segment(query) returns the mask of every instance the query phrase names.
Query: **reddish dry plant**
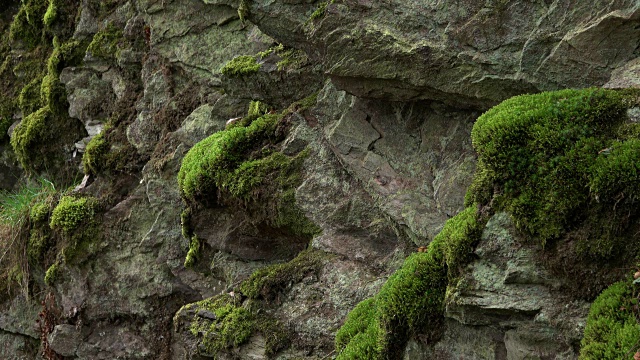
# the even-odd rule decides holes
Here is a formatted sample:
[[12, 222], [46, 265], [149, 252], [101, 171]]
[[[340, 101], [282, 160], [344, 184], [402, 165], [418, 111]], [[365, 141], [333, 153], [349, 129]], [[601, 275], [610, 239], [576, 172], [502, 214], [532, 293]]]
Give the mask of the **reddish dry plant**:
[[38, 316], [39, 318], [35, 321], [38, 323], [42, 348], [42, 357], [47, 360], [61, 360], [63, 357], [56, 353], [50, 346], [48, 340], [48, 336], [54, 329], [60, 318], [60, 311], [56, 306], [55, 295], [50, 291], [41, 302], [42, 309]]

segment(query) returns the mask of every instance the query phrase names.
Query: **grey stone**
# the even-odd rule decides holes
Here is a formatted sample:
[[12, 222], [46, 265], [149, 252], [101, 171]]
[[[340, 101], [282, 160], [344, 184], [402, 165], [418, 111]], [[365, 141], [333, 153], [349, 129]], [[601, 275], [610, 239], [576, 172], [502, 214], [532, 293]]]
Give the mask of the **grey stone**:
[[49, 344], [55, 352], [63, 356], [74, 356], [78, 347], [83, 340], [81, 332], [75, 326], [67, 324], [63, 324], [54, 326], [53, 332], [48, 337]]

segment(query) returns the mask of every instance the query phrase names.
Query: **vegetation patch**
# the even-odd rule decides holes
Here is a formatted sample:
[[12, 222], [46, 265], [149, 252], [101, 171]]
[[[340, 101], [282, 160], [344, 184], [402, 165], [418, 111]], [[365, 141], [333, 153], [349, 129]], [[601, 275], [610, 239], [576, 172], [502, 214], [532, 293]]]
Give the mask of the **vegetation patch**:
[[[588, 216], [584, 211], [589, 203], [631, 205], [636, 201], [638, 181], [632, 150], [636, 140], [618, 140], [616, 134], [624, 122], [626, 110], [637, 95], [618, 91], [598, 89], [567, 90], [514, 97], [489, 110], [478, 119], [472, 131], [472, 142], [479, 156], [477, 173], [467, 195], [467, 203], [491, 204], [494, 210], [505, 210], [512, 214], [518, 229], [538, 239], [544, 245], [547, 241], [559, 238]], [[619, 180], [621, 185], [612, 185]]]
[[288, 345], [288, 335], [279, 322], [261, 311], [256, 303], [248, 301], [243, 302], [234, 294], [223, 294], [192, 304], [187, 305], [177, 313], [190, 314], [189, 323], [189, 332], [199, 340], [200, 345], [198, 349], [200, 354], [214, 357], [221, 352], [228, 351], [245, 344], [254, 333], [262, 333], [266, 340], [265, 355], [270, 356], [275, 354], [280, 350]]
[[85, 255], [90, 251], [90, 247], [96, 240], [99, 235], [97, 223], [95, 220], [95, 215], [98, 207], [98, 203], [96, 199], [91, 197], [79, 197], [67, 195], [61, 198], [51, 213], [50, 228], [61, 233], [65, 241], [61, 246], [61, 253], [65, 262], [73, 261], [78, 255]]
[[98, 58], [109, 59], [115, 59], [117, 56], [118, 47], [124, 39], [123, 36], [123, 31], [114, 25], [110, 23], [102, 30], [95, 34], [91, 42], [87, 48], [87, 52], [93, 56]]
[[246, 55], [242, 55], [244, 56], [239, 56], [233, 59], [229, 62], [220, 70], [222, 74], [232, 77], [237, 77], [249, 75], [258, 72], [261, 66], [257, 61], [256, 56]]
[[640, 347], [638, 343], [640, 336], [640, 324], [638, 320], [640, 313], [638, 309], [638, 292], [637, 287], [631, 279], [613, 284], [603, 292], [592, 304], [589, 314], [581, 345], [579, 360], [624, 359], [631, 358]]
[[247, 122], [241, 121], [223, 131], [214, 134], [195, 145], [184, 158], [178, 176], [178, 181], [182, 195], [190, 208], [198, 204], [224, 203], [226, 201], [234, 201], [253, 213], [256, 223], [265, 221], [274, 227], [283, 229], [295, 235], [310, 238], [320, 230], [307, 219], [295, 203], [295, 189], [302, 182], [301, 171], [302, 163], [308, 153], [304, 151], [294, 156], [288, 156], [277, 150], [277, 144], [284, 139], [286, 132], [286, 114], [265, 114], [258, 117], [263, 111], [254, 103], [252, 107], [254, 112]]
[[319, 271], [323, 263], [328, 257], [326, 253], [316, 250], [305, 250], [290, 262], [272, 265], [255, 271], [248, 280], [244, 281], [240, 286], [240, 292], [251, 299], [257, 299], [272, 300], [280, 293], [293, 284], [297, 283], [310, 274]]
[[29, 182], [13, 192], [0, 192], [0, 236], [4, 239], [0, 243], [0, 253], [2, 257], [0, 264], [0, 291], [12, 292], [19, 288], [28, 296], [30, 287], [31, 275], [31, 270], [39, 265], [43, 254], [50, 245], [46, 238], [32, 238], [29, 232], [38, 225], [31, 215], [34, 211], [39, 218], [43, 218], [44, 208], [35, 209], [38, 205], [48, 203], [56, 194], [53, 184], [48, 181], [42, 179], [36, 182]]
[[457, 278], [462, 265], [466, 262], [473, 250], [473, 245], [479, 238], [483, 223], [478, 219], [477, 208], [473, 205], [446, 222], [443, 229], [434, 239], [425, 252], [414, 253], [407, 258], [402, 266], [388, 280], [377, 295], [360, 303], [349, 315], [344, 324], [337, 332], [335, 342], [338, 359], [382, 359], [395, 358], [403, 351], [406, 340], [412, 336], [423, 333], [428, 330], [436, 334], [443, 318], [444, 301], [448, 280]]

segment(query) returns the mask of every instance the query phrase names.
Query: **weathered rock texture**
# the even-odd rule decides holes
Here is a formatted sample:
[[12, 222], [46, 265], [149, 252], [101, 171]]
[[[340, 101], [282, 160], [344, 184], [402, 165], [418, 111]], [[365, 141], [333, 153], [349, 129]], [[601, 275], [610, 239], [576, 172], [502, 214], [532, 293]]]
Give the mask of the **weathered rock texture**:
[[[56, 256], [34, 267], [30, 298], [21, 293], [2, 298], [0, 321], [0, 357], [4, 359], [36, 359], [46, 350], [70, 359], [196, 359], [214, 355], [203, 348], [198, 333], [190, 331], [195, 312], [182, 306], [217, 295], [231, 293], [256, 270], [271, 264], [290, 261], [306, 248], [319, 249], [330, 257], [317, 268], [275, 290], [278, 295], [260, 305], [289, 335], [289, 342], [270, 357], [281, 359], [327, 359], [334, 356], [334, 335], [349, 312], [360, 301], [374, 295], [388, 277], [416, 247], [428, 245], [447, 219], [463, 210], [464, 195], [477, 165], [469, 134], [476, 118], [491, 106], [513, 95], [565, 88], [599, 86], [640, 88], [640, 3], [636, 0], [592, 1], [573, 0], [521, 1], [336, 0], [328, 2], [268, 0], [63, 0], [78, 11], [72, 39], [88, 42], [110, 25], [120, 30], [120, 38], [108, 56], [86, 53], [82, 62], [62, 69], [58, 79], [66, 88], [69, 116], [83, 123], [88, 137], [78, 136], [68, 146], [67, 163], [77, 175], [78, 159], [84, 154], [100, 155], [84, 169], [91, 179], [79, 193], [100, 199], [98, 232], [88, 250], [74, 261], [62, 264], [54, 284], [45, 285], [43, 275]], [[561, 292], [564, 279], [556, 278], [540, 261], [541, 247], [521, 242], [508, 214], [499, 213], [490, 220], [460, 283], [448, 293], [443, 334], [436, 344], [411, 338], [404, 353], [406, 359], [576, 359], [589, 303]], [[267, 111], [278, 112], [316, 92], [318, 101], [308, 109], [292, 112], [287, 136], [278, 149], [289, 156], [308, 149], [295, 195], [296, 204], [321, 231], [312, 240], [296, 237], [267, 223], [254, 223], [254, 214], [241, 204], [210, 204], [196, 208], [189, 221], [200, 242], [200, 256], [192, 269], [183, 266], [190, 242], [182, 236], [181, 215], [184, 206], [176, 178], [183, 156], [199, 141], [225, 128], [227, 120], [246, 116], [250, 99], [268, 103]], [[22, 43], [8, 40], [8, 25], [22, 4], [16, 1], [0, 0], [0, 22], [4, 32], [0, 53], [15, 63], [25, 51]], [[5, 137], [1, 139], [0, 189], [17, 189], [26, 180]], [[216, 354], [219, 359], [263, 359], [268, 333], [256, 331], [242, 346]], [[256, 74], [224, 76], [221, 68], [238, 55], [254, 55], [261, 66]], [[59, 316], [47, 332], [36, 327], [41, 301], [48, 292], [54, 293]], [[280, 44], [303, 52], [305, 59], [283, 66], [281, 53], [255, 55]], [[107, 140], [107, 155], [90, 152], [89, 140], [98, 134]], [[6, 82], [20, 76], [18, 67], [1, 65], [0, 72], [13, 72]], [[11, 124], [23, 117], [17, 106], [9, 116]], [[50, 48], [54, 36], [45, 32], [44, 40]]]

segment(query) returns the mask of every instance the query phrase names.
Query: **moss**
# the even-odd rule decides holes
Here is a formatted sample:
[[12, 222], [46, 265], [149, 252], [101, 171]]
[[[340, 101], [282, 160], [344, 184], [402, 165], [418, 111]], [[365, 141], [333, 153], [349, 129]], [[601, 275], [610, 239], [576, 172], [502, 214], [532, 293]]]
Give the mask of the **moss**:
[[27, 48], [31, 49], [35, 48], [42, 40], [43, 36], [43, 29], [42, 22], [48, 5], [46, 2], [39, 0], [27, 0], [22, 2], [21, 6], [17, 15], [15, 16], [10, 28], [9, 37], [12, 42], [21, 41]]
[[261, 66], [257, 61], [255, 56], [245, 55], [243, 56], [239, 56], [235, 58], [229, 62], [220, 70], [222, 74], [227, 76], [236, 77], [249, 75], [258, 72]]
[[201, 244], [197, 236], [193, 235], [190, 240], [189, 249], [184, 264], [184, 268], [190, 268], [194, 266], [200, 256], [200, 250]]
[[240, 286], [240, 291], [246, 296], [252, 299], [265, 299], [270, 300], [291, 285], [299, 282], [305, 277], [312, 273], [317, 272], [328, 257], [327, 253], [317, 250], [305, 250], [299, 254], [296, 258], [286, 263], [272, 265], [258, 270], [253, 273], [250, 278], [243, 282]]
[[59, 275], [60, 270], [60, 266], [58, 262], [52, 264], [46, 271], [44, 280], [46, 285], [51, 286], [53, 286], [57, 279]]
[[301, 50], [295, 49], [288, 49], [277, 53], [281, 58], [281, 60], [275, 64], [280, 72], [287, 69], [298, 69], [308, 62], [308, 58], [305, 52]]
[[249, 203], [260, 202], [273, 210], [268, 222], [276, 227], [288, 229], [293, 234], [305, 237], [313, 237], [321, 230], [307, 219], [302, 212], [295, 204], [295, 189], [301, 182], [300, 170], [307, 151], [291, 157], [279, 152], [261, 151], [262, 157], [246, 160], [247, 155], [259, 144], [277, 142], [280, 138], [274, 133], [281, 119], [280, 115], [266, 115], [255, 120], [247, 127], [234, 127], [215, 134], [194, 146], [184, 158], [178, 177], [179, 185], [183, 195], [188, 202], [195, 202], [199, 199], [216, 196], [219, 188], [233, 197]]
[[240, 0], [239, 4], [238, 5], [238, 11], [237, 9], [238, 16], [242, 23], [244, 24], [246, 18], [249, 14], [250, 9], [248, 3], [247, 5], [247, 0]]
[[18, 126], [14, 129], [14, 133], [11, 139], [11, 144], [17, 157], [24, 169], [30, 169], [41, 164], [33, 164], [32, 159], [37, 157], [37, 153], [33, 152], [34, 145], [41, 143], [46, 143], [46, 122], [52, 115], [51, 111], [48, 107], [44, 107], [24, 118]]
[[314, 12], [313, 12], [309, 18], [308, 22], [311, 22], [322, 18], [325, 16], [327, 7], [329, 4], [333, 4], [336, 0], [332, 0], [328, 1], [320, 2], [318, 6]]
[[123, 33], [121, 29], [110, 23], [102, 30], [95, 34], [91, 42], [87, 48], [87, 53], [88, 53], [95, 57], [106, 59], [112, 59], [116, 58], [116, 54], [119, 46], [123, 39]]
[[528, 234], [539, 239], [542, 244], [559, 237], [585, 216], [581, 211], [590, 200], [590, 195], [587, 187], [602, 150], [613, 145], [616, 132], [623, 122], [630, 98], [627, 94], [610, 90], [594, 89], [567, 90], [514, 97], [489, 110], [478, 119], [472, 131], [472, 142], [479, 156], [478, 169], [466, 201], [486, 205], [493, 200], [494, 210], [505, 210], [511, 213], [518, 228]]
[[48, 27], [52, 26], [57, 19], [58, 15], [58, 9], [59, 5], [58, 0], [49, 0], [47, 9], [44, 15], [43, 20], [44, 25]]
[[201, 312], [205, 311], [215, 316], [214, 319], [201, 317], [196, 314], [191, 323], [190, 330], [193, 336], [201, 337], [201, 343], [207, 355], [214, 355], [221, 351], [242, 345], [248, 340], [255, 328], [256, 323], [255, 316], [250, 311], [243, 307], [235, 304], [235, 299], [227, 294], [224, 294], [219, 296], [196, 303], [195, 306], [197, 312]]
[[247, 117], [259, 117], [268, 113], [268, 107], [265, 103], [258, 101], [251, 101], [249, 107], [247, 115]]
[[20, 109], [22, 112], [23, 117], [26, 117], [38, 110], [42, 107], [42, 102], [40, 94], [40, 90], [42, 81], [42, 77], [36, 77], [23, 87], [19, 95], [18, 102]]
[[103, 167], [107, 160], [106, 157], [110, 148], [105, 138], [103, 133], [99, 133], [92, 138], [87, 145], [82, 158], [83, 169], [85, 174], [98, 174]]
[[44, 254], [48, 249], [50, 245], [50, 238], [45, 234], [39, 231], [31, 231], [27, 246], [27, 254], [29, 261], [33, 264], [37, 264], [41, 262]]
[[609, 360], [631, 358], [637, 348], [640, 335], [640, 325], [637, 320], [638, 312], [638, 293], [631, 280], [614, 283], [596, 299], [591, 306], [583, 338], [581, 343], [580, 360], [595, 360], [605, 359]]
[[640, 139], [630, 139], [624, 142], [615, 142], [611, 147], [601, 151], [601, 155], [597, 157], [594, 165], [590, 174], [589, 187], [592, 196], [599, 201], [608, 199], [613, 200], [617, 203], [626, 203], [630, 205], [637, 203], [640, 199]]
[[[266, 139], [275, 139], [275, 129], [281, 117], [273, 115], [268, 115], [253, 121], [248, 127], [236, 127], [216, 133], [195, 145], [184, 158], [178, 176], [178, 182], [183, 196], [190, 201], [195, 201], [197, 197], [211, 196], [215, 194], [218, 187], [227, 188], [234, 182], [233, 171], [241, 165], [247, 152], [251, 150], [256, 144], [260, 144]], [[235, 190], [236, 195], [243, 190]]]
[[39, 202], [33, 205], [30, 210], [30, 221], [34, 223], [45, 221], [49, 216], [50, 208], [50, 204], [46, 201], [42, 201], [44, 202]]
[[68, 234], [72, 233], [93, 220], [96, 203], [95, 199], [84, 197], [63, 196], [54, 209], [51, 216], [50, 227], [53, 229], [60, 229]]
[[403, 351], [404, 344], [409, 337], [423, 332], [430, 325], [436, 329], [442, 320], [444, 307], [444, 297], [449, 279], [456, 279], [462, 266], [473, 251], [473, 244], [478, 240], [483, 224], [477, 220], [476, 207], [469, 207], [459, 214], [447, 221], [442, 231], [437, 235], [429, 246], [427, 252], [414, 253], [407, 258], [401, 267], [390, 277], [376, 296], [361, 303], [354, 309], [336, 335], [336, 343], [337, 359], [381, 359], [394, 358]]

